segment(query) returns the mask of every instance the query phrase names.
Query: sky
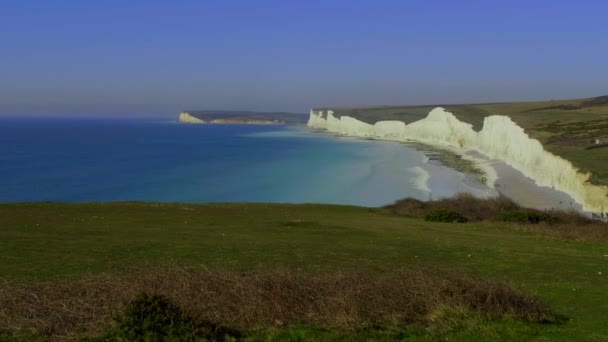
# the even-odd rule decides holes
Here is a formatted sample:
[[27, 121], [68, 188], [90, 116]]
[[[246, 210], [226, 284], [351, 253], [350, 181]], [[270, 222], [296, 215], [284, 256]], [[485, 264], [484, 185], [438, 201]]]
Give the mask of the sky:
[[173, 117], [182, 110], [207, 109], [307, 112], [311, 107], [395, 104], [429, 104], [537, 100], [588, 97], [608, 94], [608, 1], [452, 1], [382, 1], [342, 1], [232, 0], [138, 1], [0, 0], [0, 116], [136, 116]]

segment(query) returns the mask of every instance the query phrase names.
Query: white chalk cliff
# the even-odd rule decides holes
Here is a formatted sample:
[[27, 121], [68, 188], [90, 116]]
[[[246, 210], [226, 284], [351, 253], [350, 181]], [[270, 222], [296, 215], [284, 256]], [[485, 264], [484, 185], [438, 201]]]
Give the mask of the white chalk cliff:
[[181, 112], [179, 115], [179, 122], [182, 123], [193, 123], [197, 124], [202, 123], [206, 123], [205, 121], [197, 118], [193, 116], [186, 112]]
[[[399, 121], [379, 121], [372, 125], [348, 116], [334, 117], [331, 110], [321, 111], [311, 110], [308, 127], [348, 136], [407, 142], [414, 141], [432, 145], [455, 148], [461, 151], [474, 150], [490, 158], [501, 160], [534, 180], [538, 185], [550, 187], [566, 193], [583, 206], [584, 211], [601, 212], [608, 212], [608, 188], [591, 184], [587, 181], [591, 174], [583, 174], [568, 161], [546, 151], [538, 140], [530, 138], [523, 129], [506, 116], [493, 115], [485, 118], [482, 130], [476, 133], [470, 124], [460, 121], [451, 113], [441, 108], [435, 108], [423, 119], [409, 124]], [[495, 179], [490, 175], [488, 184], [492, 187]]]

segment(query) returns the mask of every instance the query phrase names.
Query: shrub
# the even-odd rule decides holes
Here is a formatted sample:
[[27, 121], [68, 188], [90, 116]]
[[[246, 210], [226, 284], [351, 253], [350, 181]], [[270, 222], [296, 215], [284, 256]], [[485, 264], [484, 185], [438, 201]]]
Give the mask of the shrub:
[[507, 222], [522, 223], [538, 223], [538, 216], [533, 215], [528, 212], [520, 211], [514, 211], [512, 212], [508, 212], [498, 215], [496, 219], [499, 221]]
[[191, 318], [183, 314], [178, 306], [163, 296], [159, 295], [149, 295], [146, 293], [142, 293], [127, 305], [122, 316], [118, 320], [117, 333], [129, 341], [160, 341], [167, 338], [185, 340], [190, 340], [194, 339], [195, 325]]
[[189, 316], [183, 313], [179, 306], [161, 295], [150, 295], [142, 293], [127, 305], [122, 316], [117, 319], [118, 325], [113, 334], [115, 338], [131, 341], [158, 341], [169, 340], [182, 341], [207, 340], [222, 341], [229, 337], [239, 337], [239, 332], [207, 322], [197, 323]]
[[441, 208], [435, 209], [428, 211], [425, 215], [425, 221], [440, 222], [446, 222], [450, 223], [453, 222], [464, 223], [468, 221], [466, 218], [459, 213], [455, 211], [450, 210]]
[[461, 193], [451, 198], [445, 198], [426, 202], [409, 198], [400, 200], [383, 208], [390, 213], [411, 217], [418, 217], [423, 218], [428, 211], [440, 208], [447, 209], [458, 212], [469, 220], [477, 221], [493, 219], [501, 212], [521, 209], [518, 205], [508, 198], [503, 196], [481, 199], [465, 193]]
[[516, 211], [512, 211], [500, 214], [495, 218], [499, 221], [519, 223], [526, 223], [537, 224], [541, 222], [551, 223], [552, 224], [561, 222], [561, 219], [548, 213], [539, 212], [530, 210], [520, 210]]

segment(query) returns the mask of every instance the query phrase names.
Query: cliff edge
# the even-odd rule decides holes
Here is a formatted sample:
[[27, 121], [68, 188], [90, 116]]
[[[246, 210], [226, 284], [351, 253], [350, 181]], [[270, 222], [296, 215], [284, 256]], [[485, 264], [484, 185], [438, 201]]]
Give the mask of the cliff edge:
[[540, 186], [547, 186], [566, 193], [583, 206], [583, 210], [595, 212], [608, 212], [608, 187], [588, 183], [591, 173], [582, 173], [569, 161], [546, 151], [539, 141], [530, 137], [509, 116], [493, 115], [485, 117], [479, 131], [475, 131], [472, 124], [460, 120], [450, 112], [440, 107], [431, 110], [426, 117], [407, 124], [403, 121], [393, 120], [380, 121], [370, 124], [346, 115], [335, 117], [333, 110], [311, 110], [307, 126], [313, 128], [347, 136], [398, 141], [403, 142], [414, 141], [437, 146], [454, 148], [461, 151], [474, 150], [490, 158], [501, 160], [531, 178]]

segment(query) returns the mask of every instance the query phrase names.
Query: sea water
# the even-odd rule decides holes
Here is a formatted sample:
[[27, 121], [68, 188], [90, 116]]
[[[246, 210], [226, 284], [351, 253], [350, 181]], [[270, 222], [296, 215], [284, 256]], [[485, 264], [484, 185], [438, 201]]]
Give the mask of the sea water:
[[6, 119], [0, 119], [0, 202], [51, 201], [76, 202], [107, 201], [214, 202], [266, 202], [351, 204], [369, 206], [381, 206], [405, 197], [424, 199], [444, 197], [460, 192], [471, 192], [481, 196], [487, 190], [466, 175], [429, 161], [426, 156], [412, 147], [397, 143], [340, 138], [310, 131], [304, 127], [241, 125], [185, 125], [170, 121], [148, 120], [54, 119]]

